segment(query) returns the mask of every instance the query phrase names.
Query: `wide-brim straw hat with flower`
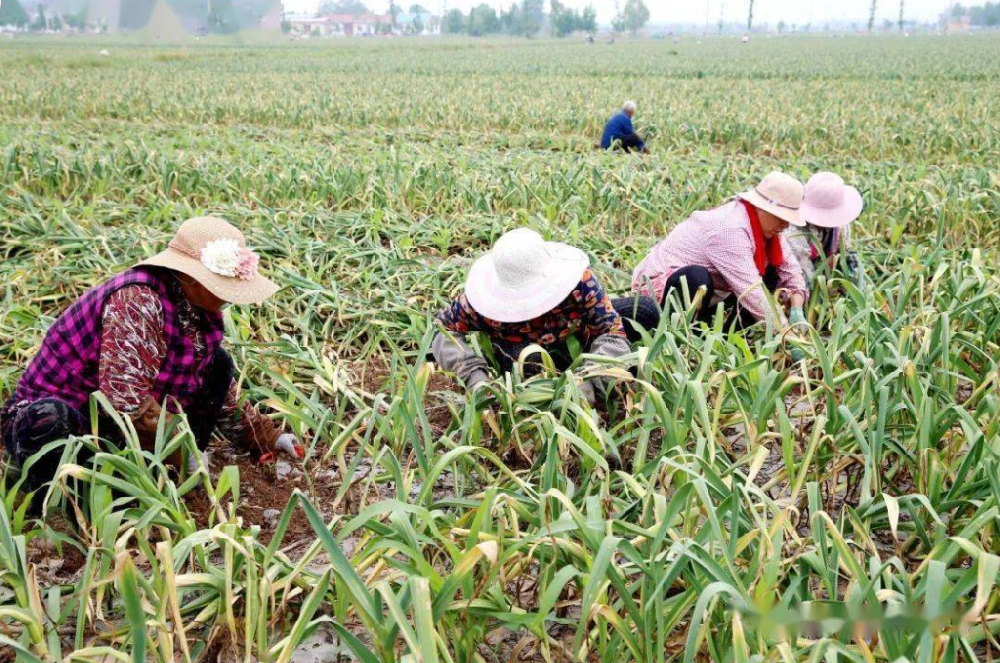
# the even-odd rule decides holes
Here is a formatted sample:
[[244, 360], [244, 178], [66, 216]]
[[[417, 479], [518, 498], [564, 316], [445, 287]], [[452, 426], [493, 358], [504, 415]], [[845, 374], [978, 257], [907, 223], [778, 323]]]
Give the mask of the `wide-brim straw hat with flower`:
[[757, 186], [739, 195], [740, 198], [758, 209], [768, 212], [794, 226], [803, 227], [807, 224], [802, 218], [800, 209], [802, 205], [804, 196], [804, 188], [801, 182], [789, 175], [778, 171], [774, 171], [766, 176]]
[[274, 294], [278, 289], [277, 285], [259, 273], [259, 255], [247, 248], [244, 234], [226, 221], [213, 217], [195, 217], [184, 222], [165, 250], [142, 262], [138, 265], [163, 267], [182, 273], [194, 279], [221, 300], [234, 304], [259, 304]]

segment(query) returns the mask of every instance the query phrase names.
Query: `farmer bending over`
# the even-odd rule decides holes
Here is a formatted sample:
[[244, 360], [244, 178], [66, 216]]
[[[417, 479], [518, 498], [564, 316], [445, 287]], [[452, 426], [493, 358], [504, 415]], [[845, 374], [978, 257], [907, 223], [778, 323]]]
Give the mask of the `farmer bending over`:
[[[243, 234], [224, 220], [208, 217], [189, 219], [180, 228], [166, 250], [90, 290], [66, 310], [50, 328], [39, 351], [20, 380], [15, 392], [0, 411], [0, 431], [7, 463], [17, 470], [46, 444], [88, 431], [87, 410], [90, 394], [99, 390], [119, 412], [130, 418], [144, 448], [152, 448], [162, 407], [171, 416], [183, 408], [200, 449], [206, 449], [213, 430], [270, 458], [279, 451], [300, 458], [303, 449], [292, 434], [281, 434], [274, 424], [249, 404], [238, 405], [233, 362], [221, 345], [224, 330], [222, 308], [228, 304], [259, 304], [278, 290], [276, 285], [258, 273], [259, 256], [246, 248]], [[26, 474], [25, 490], [34, 490], [54, 477], [61, 453], [54, 449], [37, 460]]]
[[[510, 372], [527, 346], [537, 344], [546, 349], [560, 370], [565, 370], [573, 361], [566, 341], [571, 335], [578, 339], [582, 352], [616, 358], [630, 352], [629, 336], [638, 337], [638, 333], [622, 315], [633, 318], [645, 329], [655, 328], [660, 320], [656, 303], [650, 299], [631, 297], [611, 302], [590, 269], [589, 259], [583, 251], [564, 244], [544, 241], [538, 233], [525, 227], [507, 233], [498, 240], [492, 250], [474, 263], [468, 275], [463, 294], [437, 317], [443, 329], [434, 339], [432, 348], [435, 359], [441, 367], [456, 374], [470, 390], [488, 380], [487, 362], [466, 344], [465, 335], [481, 331], [489, 337], [501, 371]], [[595, 377], [583, 384], [583, 393], [591, 404], [596, 400], [595, 389], [602, 394], [607, 384]], [[526, 364], [526, 373], [537, 373], [539, 364]]]
[[845, 258], [843, 264], [847, 278], [858, 285], [862, 272], [856, 254], [851, 248], [850, 224], [859, 216], [863, 208], [863, 199], [856, 188], [846, 185], [840, 177], [830, 172], [817, 172], [806, 183], [801, 215], [807, 226], [788, 232], [788, 242], [801, 268], [805, 282], [811, 286], [817, 271], [825, 259], [831, 269], [841, 255]]
[[632, 120], [636, 110], [636, 102], [627, 100], [623, 105], [621, 110], [614, 114], [605, 125], [600, 144], [601, 149], [620, 148], [627, 152], [637, 150], [648, 154], [648, 150], [644, 142], [634, 130]]
[[705, 290], [697, 318], [709, 324], [720, 302], [728, 315], [727, 325], [748, 326], [760, 320], [766, 320], [775, 328], [786, 326], [785, 313], [770, 306], [764, 289], [774, 291], [780, 288], [780, 294], [790, 308], [789, 318], [794, 326], [804, 323], [803, 305], [808, 296], [807, 286], [793, 252], [782, 234], [790, 225], [805, 226], [800, 214], [803, 197], [803, 185], [789, 175], [774, 171], [755, 187], [721, 206], [707, 211], [698, 211], [674, 228], [665, 239], [655, 246], [633, 272], [633, 291], [654, 295], [661, 302], [685, 280], [692, 299], [700, 287]]

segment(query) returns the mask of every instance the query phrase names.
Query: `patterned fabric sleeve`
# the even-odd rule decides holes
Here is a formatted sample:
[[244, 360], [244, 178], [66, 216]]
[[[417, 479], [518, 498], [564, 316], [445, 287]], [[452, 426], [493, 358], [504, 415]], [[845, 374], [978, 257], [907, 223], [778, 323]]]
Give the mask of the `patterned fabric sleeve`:
[[626, 338], [623, 322], [596, 277], [595, 277], [589, 269], [583, 274], [578, 291], [583, 294], [584, 321], [585, 329], [584, 334], [585, 338], [591, 341], [605, 335], [611, 335]]
[[281, 432], [277, 425], [246, 400], [240, 403], [236, 379], [231, 385], [217, 425], [217, 431], [224, 437], [243, 446], [250, 451], [262, 454], [272, 451]]
[[98, 373], [100, 390], [118, 411], [127, 415], [135, 415], [149, 396], [166, 354], [166, 343], [163, 308], [158, 295], [153, 289], [145, 286], [128, 286], [116, 291], [107, 298], [102, 314], [101, 348]]
[[455, 373], [468, 387], [487, 378], [487, 362], [474, 351], [465, 341], [465, 334], [480, 331], [488, 331], [485, 319], [471, 307], [463, 293], [438, 316], [437, 320], [444, 329], [433, 338], [432, 350], [435, 360], [442, 369]]
[[484, 319], [469, 303], [466, 297], [463, 293], [436, 317], [446, 330], [459, 334], [468, 334], [473, 332], [488, 331], [489, 327]]

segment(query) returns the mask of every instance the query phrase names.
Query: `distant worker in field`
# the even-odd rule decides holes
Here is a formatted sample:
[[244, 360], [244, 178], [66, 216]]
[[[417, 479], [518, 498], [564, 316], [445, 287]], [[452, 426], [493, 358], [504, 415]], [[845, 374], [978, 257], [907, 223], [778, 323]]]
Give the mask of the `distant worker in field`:
[[[292, 434], [282, 434], [273, 422], [248, 403], [239, 404], [233, 362], [222, 346], [224, 330], [222, 309], [228, 304], [259, 304], [272, 295], [278, 287], [258, 272], [259, 256], [247, 249], [243, 234], [224, 220], [206, 217], [186, 221], [164, 251], [83, 294], [52, 325], [13, 394], [0, 411], [0, 430], [6, 463], [16, 471], [25, 467], [23, 489], [33, 491], [55, 476], [61, 455], [59, 447], [25, 464], [47, 444], [89, 432], [88, 402], [92, 393], [101, 392], [116, 410], [130, 419], [144, 448], [153, 449], [162, 408], [168, 420], [183, 409], [200, 450], [204, 451], [214, 430], [267, 459], [280, 452], [302, 458], [303, 448]], [[102, 424], [101, 435], [113, 439], [117, 433]], [[170, 459], [176, 467], [180, 458]]]
[[823, 268], [824, 262], [831, 270], [839, 260], [847, 278], [857, 285], [861, 281], [862, 271], [856, 254], [851, 248], [850, 225], [862, 212], [864, 205], [862, 197], [857, 189], [844, 183], [842, 178], [831, 172], [817, 172], [806, 183], [801, 215], [807, 226], [788, 233], [788, 241], [801, 268], [805, 282], [811, 287], [817, 271]]
[[[617, 358], [630, 352], [629, 341], [638, 338], [638, 333], [624, 317], [633, 319], [645, 329], [654, 329], [660, 320], [656, 302], [648, 298], [631, 297], [613, 301], [608, 297], [591, 269], [588, 256], [581, 250], [564, 244], [544, 241], [538, 233], [522, 227], [500, 237], [491, 251], [477, 260], [470, 269], [462, 294], [437, 317], [441, 330], [433, 340], [432, 351], [439, 366], [457, 375], [471, 391], [489, 380], [488, 362], [466, 343], [465, 336], [480, 331], [490, 339], [500, 371], [511, 372], [528, 346], [536, 343], [549, 353], [558, 369], [565, 370], [573, 362], [567, 340], [572, 336], [578, 340], [582, 352]], [[607, 387], [606, 380], [594, 378], [582, 384], [583, 394], [592, 405]], [[529, 356], [525, 373], [537, 373], [539, 366], [537, 359]]]
[[615, 113], [607, 122], [604, 128], [600, 144], [601, 149], [622, 149], [627, 152], [636, 151], [648, 153], [648, 149], [643, 141], [633, 128], [632, 119], [636, 111], [636, 102], [627, 100], [623, 105], [621, 110]]
[[[803, 307], [808, 298], [808, 289], [793, 251], [783, 233], [790, 225], [804, 227], [800, 209], [803, 201], [803, 186], [797, 179], [783, 173], [773, 172], [754, 187], [719, 207], [706, 211], [698, 211], [674, 228], [663, 241], [656, 245], [634, 271], [632, 285], [636, 292], [653, 295], [661, 303], [672, 290], [681, 290], [684, 281], [693, 300], [699, 289], [705, 289], [697, 318], [710, 324], [720, 302], [727, 315], [727, 326], [745, 327], [764, 319], [775, 328], [785, 327], [788, 321], [797, 326], [805, 323]], [[771, 306], [764, 290], [779, 293], [783, 303], [789, 308], [787, 321], [783, 311]]]

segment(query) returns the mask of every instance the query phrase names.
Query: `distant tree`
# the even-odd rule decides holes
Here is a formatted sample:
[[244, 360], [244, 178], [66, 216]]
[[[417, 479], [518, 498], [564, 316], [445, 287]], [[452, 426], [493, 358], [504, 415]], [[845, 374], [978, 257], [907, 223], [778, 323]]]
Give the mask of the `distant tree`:
[[597, 15], [593, 5], [589, 5], [583, 9], [580, 18], [580, 22], [579, 29], [592, 34], [597, 32]]
[[29, 24], [30, 19], [19, 0], [2, 0], [2, 4], [0, 4], [0, 25], [11, 25], [23, 27]]
[[777, 25], [777, 29], [779, 33], [784, 33], [787, 28], [787, 26], [784, 20], [780, 20]]
[[44, 3], [38, 5], [36, 20], [31, 24], [31, 29], [35, 31], [43, 31], [47, 29], [48, 23], [46, 16]]
[[454, 8], [446, 13], [443, 19], [442, 26], [442, 31], [449, 34], [460, 34], [465, 31], [466, 21], [464, 14], [460, 9]]
[[964, 17], [966, 13], [966, 9], [960, 4], [956, 3], [956, 4], [952, 6], [950, 15], [953, 20], [958, 20]]
[[482, 3], [471, 9], [468, 17], [467, 28], [467, 32], [473, 36], [479, 36], [496, 33], [500, 31], [500, 21], [494, 8], [486, 3]]
[[63, 28], [63, 22], [61, 17], [58, 13], [50, 19], [49, 24], [49, 29], [56, 31], [61, 31]]
[[627, 30], [634, 35], [646, 25], [650, 17], [650, 13], [648, 8], [642, 0], [626, 0], [624, 7], [622, 10], [618, 24], [621, 27], [615, 28], [621, 30]]
[[506, 11], [501, 8], [499, 16], [500, 21], [501, 31], [507, 34], [516, 35], [521, 33], [521, 17], [520, 6], [517, 4], [512, 4]]
[[409, 9], [409, 13], [414, 14], [427, 14], [432, 13], [420, 4], [412, 4]]
[[360, 0], [327, 0], [321, 4], [319, 9], [320, 13], [329, 14], [348, 14], [356, 16], [364, 14], [370, 13], [369, 8]]
[[873, 30], [876, 17], [877, 5], [877, 0], [872, 0], [870, 7], [869, 19], [867, 29], [870, 34]]
[[239, 30], [239, 17], [237, 8], [233, 4], [233, 0], [213, 0], [210, 7], [207, 18], [208, 28], [209, 32], [220, 34], [230, 34]]
[[886, 18], [887, 19], [883, 19], [882, 26], [882, 32], [890, 32], [892, 29], [894, 24], [891, 20]]
[[550, 0], [550, 10], [549, 21], [553, 36], [559, 37], [563, 37], [580, 29], [581, 21], [580, 15], [574, 10], [566, 7], [560, 0]]
[[86, 27], [87, 16], [85, 7], [78, 12], [64, 15], [63, 18], [64, 23], [71, 29], [82, 30]]
[[391, 17], [393, 25], [395, 24], [398, 14], [402, 12], [399, 6], [395, 4], [394, 0], [389, 0], [388, 12]]
[[899, 8], [899, 12], [898, 23], [899, 31], [902, 32], [904, 24], [904, 12], [905, 0], [900, 0]]
[[748, 11], [747, 30], [748, 33], [752, 31], [753, 14], [754, 6], [754, 0], [750, 0], [749, 5]]
[[290, 34], [291, 30], [291, 22], [283, 18], [281, 22], [280, 29], [283, 34]]
[[544, 0], [521, 0], [520, 23], [520, 34], [526, 37], [531, 37], [538, 33], [541, 28], [545, 18], [544, 7]]

